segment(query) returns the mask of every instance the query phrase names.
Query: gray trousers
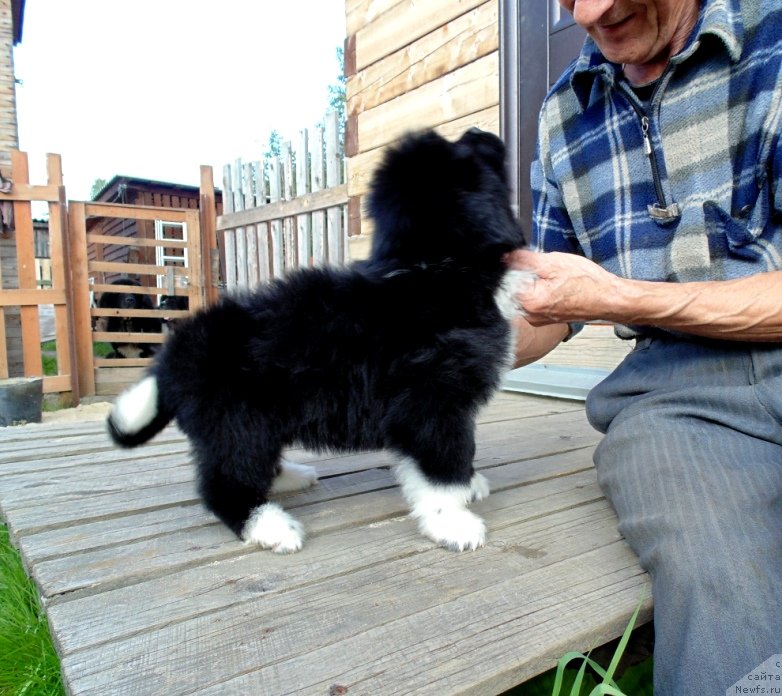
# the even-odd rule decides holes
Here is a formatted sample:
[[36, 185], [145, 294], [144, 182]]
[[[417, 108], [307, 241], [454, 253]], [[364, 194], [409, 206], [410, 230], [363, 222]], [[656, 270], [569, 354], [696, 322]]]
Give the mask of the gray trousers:
[[670, 337], [642, 339], [617, 370], [589, 394], [586, 411], [591, 424], [606, 435], [594, 453], [599, 482], [619, 516], [620, 530], [653, 580], [655, 629], [655, 696], [722, 696], [726, 689], [774, 654], [782, 653], [782, 347], [722, 342], [688, 341]]

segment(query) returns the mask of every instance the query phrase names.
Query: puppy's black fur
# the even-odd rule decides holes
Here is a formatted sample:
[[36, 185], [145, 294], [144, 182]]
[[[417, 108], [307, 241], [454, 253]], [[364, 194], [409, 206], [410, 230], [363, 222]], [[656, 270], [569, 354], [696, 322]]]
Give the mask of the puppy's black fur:
[[[98, 330], [112, 332], [161, 333], [161, 320], [154, 317], [102, 317], [96, 327]], [[103, 292], [97, 304], [99, 308], [124, 309], [124, 310], [153, 309], [152, 301], [148, 295], [128, 292]], [[154, 344], [137, 344], [117, 343], [111, 342], [112, 352], [106, 356], [111, 358], [126, 357], [151, 357], [155, 351]], [[139, 282], [130, 278], [122, 278], [112, 281], [111, 285], [127, 285], [141, 287]]]
[[509, 329], [493, 299], [504, 274], [503, 254], [524, 244], [521, 230], [510, 209], [502, 142], [494, 136], [473, 128], [452, 144], [431, 131], [408, 137], [389, 151], [374, 178], [368, 207], [375, 225], [370, 259], [342, 269], [328, 268], [301, 271], [258, 291], [222, 299], [217, 305], [180, 322], [150, 370], [157, 386], [154, 413], [131, 426], [114, 413], [109, 420], [110, 433], [118, 444], [132, 447], [148, 439], [174, 418], [191, 440], [199, 474], [200, 491], [207, 506], [240, 537], [253, 510], [266, 502], [284, 447], [294, 444], [317, 450], [353, 451], [386, 448], [414, 461], [429, 484], [469, 484], [473, 471], [475, 413], [497, 386], [509, 352]]

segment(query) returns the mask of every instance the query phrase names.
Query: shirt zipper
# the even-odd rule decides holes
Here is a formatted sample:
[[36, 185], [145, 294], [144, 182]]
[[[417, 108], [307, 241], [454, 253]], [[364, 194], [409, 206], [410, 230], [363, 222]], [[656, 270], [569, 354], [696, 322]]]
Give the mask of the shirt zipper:
[[[654, 204], [647, 205], [647, 210], [652, 218], [661, 222], [669, 222], [680, 218], [680, 210], [677, 202], [667, 203], [660, 176], [658, 160], [649, 135], [650, 119], [646, 111], [636, 104], [634, 95], [629, 93], [629, 89], [620, 83], [620, 88], [625, 92], [627, 99], [640, 121], [644, 151], [649, 160], [651, 168], [653, 183], [657, 200]], [[654, 100], [657, 91], [662, 83], [668, 68], [666, 68], [653, 92], [650, 102]]]

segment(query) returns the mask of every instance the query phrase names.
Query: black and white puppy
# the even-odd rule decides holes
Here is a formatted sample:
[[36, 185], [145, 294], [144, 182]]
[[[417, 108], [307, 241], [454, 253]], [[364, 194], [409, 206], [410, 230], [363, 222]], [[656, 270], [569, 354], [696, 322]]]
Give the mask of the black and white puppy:
[[475, 416], [479, 407], [489, 399], [508, 365], [510, 330], [494, 299], [505, 273], [502, 255], [524, 244], [521, 229], [510, 208], [502, 142], [494, 135], [473, 128], [453, 143], [430, 131], [408, 137], [389, 150], [374, 176], [368, 208], [375, 224], [370, 259], [342, 268], [304, 270], [249, 294], [225, 297], [214, 306], [182, 321], [164, 346], [146, 377], [118, 398], [108, 421], [111, 437], [128, 448], [146, 442], [174, 418], [192, 443], [203, 502], [244, 541], [280, 552], [294, 552], [302, 547], [303, 533], [299, 523], [268, 497], [275, 493], [306, 488], [316, 481], [315, 469], [286, 462], [281, 453], [290, 444], [321, 451], [391, 450], [402, 457], [397, 469], [402, 491], [424, 536], [453, 550], [473, 549], [485, 543], [485, 523], [466, 507], [490, 492], [485, 478], [473, 470]]
[[[153, 317], [127, 317], [114, 316], [110, 317], [99, 317], [96, 323], [96, 331], [148, 333], [160, 333], [162, 324], [160, 319]], [[120, 292], [102, 292], [97, 306], [102, 309], [133, 310], [153, 310], [151, 298], [145, 294], [124, 291]], [[151, 357], [155, 352], [156, 344], [136, 344], [111, 342], [112, 352], [106, 357], [115, 358], [144, 358]], [[130, 278], [120, 278], [111, 282], [112, 285], [121, 285], [141, 287], [139, 282]]]

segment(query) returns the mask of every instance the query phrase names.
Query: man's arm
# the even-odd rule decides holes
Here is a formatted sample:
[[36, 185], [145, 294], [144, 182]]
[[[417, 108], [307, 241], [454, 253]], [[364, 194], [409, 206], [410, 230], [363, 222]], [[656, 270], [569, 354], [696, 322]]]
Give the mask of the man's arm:
[[508, 257], [511, 267], [536, 272], [538, 280], [521, 288], [517, 298], [527, 313], [527, 321], [533, 326], [542, 326], [569, 321], [586, 321], [600, 319], [622, 324], [650, 325], [709, 338], [740, 341], [782, 342], [782, 271], [765, 272], [737, 280], [681, 283], [652, 282], [624, 279], [610, 273], [588, 259], [572, 254], [517, 251]]
[[558, 323], [535, 326], [531, 325], [524, 317], [517, 316], [513, 319], [515, 334], [515, 360], [514, 367], [520, 367], [534, 362], [548, 353], [567, 337], [570, 328], [567, 323]]

